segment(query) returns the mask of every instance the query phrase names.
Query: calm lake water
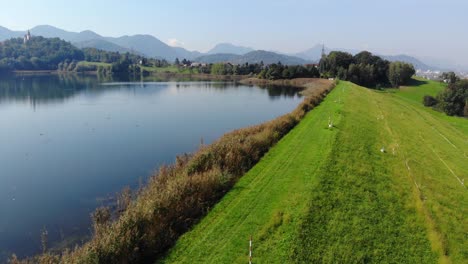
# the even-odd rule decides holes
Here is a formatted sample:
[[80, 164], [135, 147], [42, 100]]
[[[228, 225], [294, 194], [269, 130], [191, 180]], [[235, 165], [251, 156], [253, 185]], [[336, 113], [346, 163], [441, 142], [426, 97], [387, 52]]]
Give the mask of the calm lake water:
[[90, 234], [90, 214], [96, 207], [112, 203], [112, 197], [125, 186], [135, 188], [142, 182], [161, 164], [173, 162], [177, 154], [196, 150], [202, 139], [207, 144], [229, 131], [266, 121], [293, 110], [302, 100], [295, 89], [287, 88], [263, 88], [240, 85], [230, 82], [102, 82], [93, 77], [61, 76], [17, 76], [13, 77], [0, 77], [0, 262], [5, 261], [5, 256], [15, 252], [21, 256], [37, 253], [41, 251], [40, 234], [44, 227], [48, 232], [49, 247], [79, 242], [84, 236]]

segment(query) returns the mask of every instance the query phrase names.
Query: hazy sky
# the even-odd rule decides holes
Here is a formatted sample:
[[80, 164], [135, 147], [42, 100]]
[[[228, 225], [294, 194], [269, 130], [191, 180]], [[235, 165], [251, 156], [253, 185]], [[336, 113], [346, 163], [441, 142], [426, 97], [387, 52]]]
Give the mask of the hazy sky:
[[177, 44], [191, 50], [206, 51], [219, 42], [228, 42], [260, 49], [288, 52], [298, 52], [323, 42], [329, 47], [357, 49], [365, 49], [383, 54], [399, 54], [403, 53], [423, 57], [431, 57], [454, 62], [460, 65], [468, 66], [468, 0], [324, 0], [320, 1], [310, 0], [231, 0], [227, 1], [213, 0], [184, 1], [180, 0], [85, 0], [75, 1], [53, 0], [32, 1], [18, 0], [0, 0], [0, 25], [15, 30], [23, 30], [42, 24], [48, 24], [71, 31], [80, 31], [89, 29], [106, 36], [132, 35], [140, 33], [153, 35], [166, 43]]

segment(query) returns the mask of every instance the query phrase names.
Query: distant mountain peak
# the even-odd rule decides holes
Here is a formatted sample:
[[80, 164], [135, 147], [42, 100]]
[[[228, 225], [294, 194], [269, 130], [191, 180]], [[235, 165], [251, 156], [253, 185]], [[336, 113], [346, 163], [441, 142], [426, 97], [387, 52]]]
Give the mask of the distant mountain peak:
[[255, 50], [252, 48], [243, 46], [235, 45], [231, 43], [224, 42], [216, 45], [212, 49], [207, 52], [207, 54], [231, 54], [242, 55]]
[[34, 27], [33, 26], [33, 30], [35, 27], [36, 29], [39, 28], [44, 28], [53, 29], [65, 31], [63, 30], [58, 28], [50, 25], [44, 24], [42, 25], [38, 25]]

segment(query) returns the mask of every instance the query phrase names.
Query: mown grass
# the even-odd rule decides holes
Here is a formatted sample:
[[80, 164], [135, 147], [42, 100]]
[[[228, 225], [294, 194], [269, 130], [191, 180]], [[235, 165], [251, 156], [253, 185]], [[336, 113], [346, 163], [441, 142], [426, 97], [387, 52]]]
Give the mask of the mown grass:
[[[445, 116], [429, 108], [424, 108], [419, 100], [425, 94], [438, 92], [440, 84], [430, 82], [392, 93], [373, 91], [342, 81], [319, 107], [310, 112], [303, 121], [285, 137], [251, 170], [235, 186], [194, 229], [180, 238], [163, 263], [246, 263], [248, 254], [248, 238], [252, 234], [254, 242], [254, 263], [466, 263], [468, 256], [467, 190], [461, 181], [468, 171], [468, 132], [465, 119]], [[334, 115], [335, 129], [326, 129], [329, 115]]]
[[[433, 247], [441, 253], [440, 262], [466, 263], [468, 259], [468, 223], [467, 219], [468, 211], [468, 196], [464, 181], [468, 176], [468, 120], [460, 117], [451, 117], [415, 102], [411, 104], [407, 99], [408, 97], [401, 93], [397, 93], [391, 96], [390, 104], [394, 107], [388, 111], [397, 111], [397, 114], [391, 114], [388, 119], [393, 131], [395, 141], [401, 142], [401, 154], [411, 169], [410, 177], [414, 180], [424, 214], [426, 218]], [[428, 81], [428, 90], [441, 90], [445, 86], [435, 82]], [[417, 91], [421, 94], [425, 92]]]
[[409, 100], [422, 104], [424, 95], [435, 96], [447, 87], [447, 84], [441, 82], [428, 80], [420, 78], [413, 78], [409, 85], [400, 87], [400, 88], [394, 90], [398, 95]]
[[[394, 143], [386, 125], [386, 114], [381, 102], [375, 101], [383, 95], [353, 85], [343, 110], [343, 116], [336, 139], [332, 147], [332, 153], [317, 174], [319, 185], [311, 193], [309, 210], [301, 227], [301, 232], [294, 246], [293, 261], [301, 263], [434, 263], [437, 256], [431, 250], [422, 214], [418, 214], [412, 193], [412, 184], [404, 174], [393, 174], [393, 167], [399, 164], [398, 156], [393, 154]], [[382, 147], [387, 148], [385, 153], [380, 152]]]

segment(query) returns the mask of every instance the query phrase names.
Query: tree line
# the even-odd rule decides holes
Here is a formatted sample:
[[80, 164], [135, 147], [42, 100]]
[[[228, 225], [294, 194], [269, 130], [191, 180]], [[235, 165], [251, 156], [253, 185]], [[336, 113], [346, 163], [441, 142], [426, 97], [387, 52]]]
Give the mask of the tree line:
[[262, 62], [249, 64], [250, 63], [238, 64], [225, 63], [203, 64], [197, 64], [196, 66], [192, 66], [191, 62], [184, 59], [181, 63], [177, 58], [174, 65], [181, 67], [189, 67], [197, 69], [199, 73], [218, 75], [249, 75], [254, 76], [255, 74], [258, 78], [271, 80], [282, 79], [305, 78], [312, 78], [320, 76], [318, 69], [314, 66], [292, 65], [294, 66], [284, 65], [280, 62], [274, 64], [266, 65]]
[[363, 51], [353, 56], [352, 54], [346, 52], [336, 51], [332, 51], [329, 55], [325, 55], [320, 59], [319, 68], [321, 76], [327, 78], [337, 78], [350, 81], [356, 84], [372, 88], [389, 87], [387, 86], [396, 87], [408, 83], [413, 75], [415, 74], [415, 70], [412, 64], [401, 62], [390, 62], [367, 51]]
[[282, 79], [305, 78], [315, 78], [320, 76], [318, 68], [314, 66], [292, 65], [294, 66], [283, 65], [280, 61], [276, 64], [272, 64], [265, 67], [257, 76], [261, 79], [266, 79], [273, 80]]

